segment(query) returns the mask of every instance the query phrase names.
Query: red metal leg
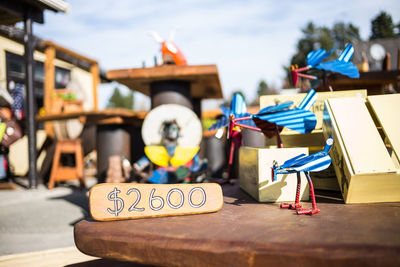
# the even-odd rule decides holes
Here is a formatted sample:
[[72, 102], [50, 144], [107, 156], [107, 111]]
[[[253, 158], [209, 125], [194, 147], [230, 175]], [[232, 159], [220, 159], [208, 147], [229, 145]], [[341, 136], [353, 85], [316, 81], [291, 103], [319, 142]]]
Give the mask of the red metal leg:
[[298, 216], [299, 215], [305, 214], [312, 215], [320, 212], [320, 209], [317, 208], [317, 206], [315, 198], [315, 194], [313, 184], [311, 179], [309, 175], [309, 172], [305, 172], [306, 177], [308, 181], [310, 188], [311, 197], [312, 201], [312, 209], [298, 209], [297, 212]]
[[233, 166], [234, 151], [235, 145], [233, 140], [231, 138], [230, 155], [229, 154], [228, 170], [227, 168], [228, 175], [227, 179], [225, 179], [217, 181], [218, 184], [224, 184], [228, 183], [232, 184], [231, 180], [232, 164]]
[[302, 206], [299, 202], [300, 195], [301, 183], [301, 179], [300, 172], [297, 172], [297, 183], [296, 196], [295, 203], [293, 204], [282, 203], [280, 207], [283, 208], [293, 209], [293, 210], [301, 208]]

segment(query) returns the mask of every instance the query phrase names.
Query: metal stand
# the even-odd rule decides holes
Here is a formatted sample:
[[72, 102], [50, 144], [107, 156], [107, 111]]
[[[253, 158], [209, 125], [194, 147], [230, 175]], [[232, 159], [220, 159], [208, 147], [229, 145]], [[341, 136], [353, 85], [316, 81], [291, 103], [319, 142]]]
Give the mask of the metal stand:
[[28, 9], [24, 17], [24, 27], [25, 31], [24, 42], [25, 53], [26, 71], [25, 81], [26, 87], [26, 103], [27, 105], [25, 109], [26, 113], [26, 128], [28, 131], [28, 144], [29, 166], [29, 171], [28, 175], [30, 188], [36, 188], [38, 184], [37, 170], [36, 165], [37, 160], [36, 141], [36, 126], [35, 117], [36, 105], [34, 97], [33, 75], [34, 75], [33, 63], [34, 42], [32, 34], [32, 22], [31, 11]]

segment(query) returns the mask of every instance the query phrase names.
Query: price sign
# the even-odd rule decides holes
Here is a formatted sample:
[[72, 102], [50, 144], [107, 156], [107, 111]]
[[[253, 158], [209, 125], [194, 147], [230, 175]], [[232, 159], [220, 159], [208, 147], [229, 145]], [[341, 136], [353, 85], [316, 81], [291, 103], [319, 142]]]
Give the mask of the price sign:
[[90, 207], [90, 213], [95, 220], [104, 221], [153, 217], [192, 214], [215, 212], [221, 209], [223, 204], [223, 200], [222, 189], [220, 185], [214, 183], [192, 184], [142, 184], [120, 183], [108, 183], [94, 186], [90, 191], [89, 201]]

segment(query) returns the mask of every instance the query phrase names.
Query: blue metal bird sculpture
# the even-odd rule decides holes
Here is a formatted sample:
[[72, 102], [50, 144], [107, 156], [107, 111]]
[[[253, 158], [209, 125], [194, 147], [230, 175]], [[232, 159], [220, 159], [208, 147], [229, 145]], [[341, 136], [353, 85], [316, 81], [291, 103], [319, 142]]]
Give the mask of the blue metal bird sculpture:
[[[240, 118], [232, 118], [233, 121], [232, 126], [237, 126], [263, 132], [268, 137], [277, 136], [278, 147], [282, 147], [282, 144], [279, 133], [282, 128], [285, 127], [300, 133], [309, 133], [316, 127], [316, 118], [314, 113], [309, 110], [315, 102], [317, 97], [315, 90], [311, 89], [298, 107], [292, 107], [294, 102], [288, 101], [261, 109], [257, 114], [251, 115], [246, 117], [244, 116]], [[253, 120], [257, 127], [247, 125], [243, 122], [250, 119]]]
[[[316, 127], [316, 116], [309, 110], [315, 102], [317, 97], [315, 92], [312, 88], [297, 108], [293, 106], [293, 101], [289, 101], [267, 107], [260, 110], [257, 114], [251, 115], [247, 113], [241, 113], [237, 119], [232, 111], [229, 116], [228, 129], [228, 139], [231, 139], [230, 152], [228, 168], [228, 177], [227, 182], [229, 182], [231, 177], [231, 170], [233, 162], [233, 157], [235, 149], [239, 149], [242, 142], [242, 138], [241, 129], [244, 128], [261, 132], [265, 135], [270, 138], [276, 135], [278, 147], [282, 148], [283, 146], [279, 132], [285, 127], [296, 131], [300, 133], [309, 133]], [[225, 121], [215, 123], [218, 126], [226, 126]]]
[[[276, 174], [282, 174], [297, 173], [297, 186], [295, 202], [294, 204], [289, 204], [285, 203], [281, 204], [281, 208], [297, 209], [297, 214], [305, 214], [312, 215], [321, 211], [317, 208], [313, 184], [309, 175], [309, 172], [318, 172], [328, 168], [331, 163], [331, 158], [328, 154], [333, 144], [333, 139], [331, 136], [326, 140], [326, 144], [323, 150], [314, 154], [307, 156], [304, 154], [299, 155], [286, 161], [281, 165], [274, 161], [272, 169], [272, 180], [276, 182]], [[300, 209], [301, 205], [299, 202], [300, 195], [301, 179], [300, 175], [301, 171], [305, 173], [307, 180], [310, 186], [310, 189], [312, 201], [312, 209]]]
[[[319, 49], [308, 53], [307, 58], [307, 67], [298, 68], [294, 66], [291, 67], [291, 76], [293, 85], [296, 86], [298, 78], [299, 77], [316, 80], [318, 78], [315, 76], [302, 73], [303, 72], [313, 68], [331, 72], [339, 73], [347, 76], [351, 78], [359, 78], [359, 72], [356, 66], [350, 61], [354, 53], [354, 47], [349, 43], [336, 60], [321, 62], [326, 59], [327, 59], [334, 49], [327, 52], [323, 49]], [[326, 74], [324, 73], [322, 79], [326, 80]]]

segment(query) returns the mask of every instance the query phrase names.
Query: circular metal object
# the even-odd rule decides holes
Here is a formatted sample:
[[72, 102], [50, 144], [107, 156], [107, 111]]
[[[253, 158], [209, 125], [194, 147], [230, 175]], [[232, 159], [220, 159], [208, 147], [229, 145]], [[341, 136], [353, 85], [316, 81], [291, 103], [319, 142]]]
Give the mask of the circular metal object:
[[177, 139], [177, 145], [181, 146], [194, 147], [199, 145], [202, 138], [202, 129], [201, 122], [193, 111], [186, 107], [175, 104], [164, 104], [153, 109], [146, 117], [143, 123], [142, 130], [142, 138], [146, 146], [155, 145], [162, 145], [163, 140], [162, 131], [165, 124], [172, 122], [176, 123], [179, 129], [179, 135]]

